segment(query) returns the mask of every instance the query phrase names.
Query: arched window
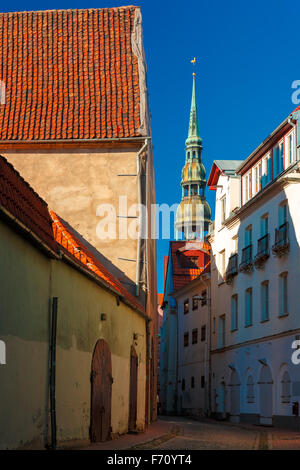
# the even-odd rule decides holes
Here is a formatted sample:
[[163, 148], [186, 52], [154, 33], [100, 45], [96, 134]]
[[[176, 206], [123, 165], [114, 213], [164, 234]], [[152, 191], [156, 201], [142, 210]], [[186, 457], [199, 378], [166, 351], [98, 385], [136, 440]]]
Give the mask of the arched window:
[[187, 197], [188, 195], [188, 187], [185, 187], [184, 190], [184, 196]]
[[187, 155], [188, 160], [190, 157], [190, 152], [188, 150]]
[[197, 185], [192, 185], [191, 188], [191, 194], [192, 196], [197, 195], [197, 191], [198, 191]]
[[194, 152], [193, 150], [193, 158], [195, 158], [196, 154], [195, 150]]
[[185, 389], [185, 379], [182, 379], [182, 391], [186, 390]]
[[247, 380], [247, 403], [253, 403], [255, 402], [254, 385], [254, 381], [252, 376], [250, 374]]
[[290, 403], [291, 397], [291, 383], [289, 373], [286, 371], [285, 371], [282, 377], [281, 384], [281, 403]]

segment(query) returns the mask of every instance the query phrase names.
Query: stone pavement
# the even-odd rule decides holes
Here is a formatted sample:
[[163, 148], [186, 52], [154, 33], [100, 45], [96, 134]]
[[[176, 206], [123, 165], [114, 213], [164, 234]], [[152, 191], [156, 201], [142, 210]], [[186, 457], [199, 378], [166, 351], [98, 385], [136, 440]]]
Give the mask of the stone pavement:
[[290, 450], [295, 449], [300, 450], [300, 431], [285, 430], [276, 428], [243, 424], [236, 424], [225, 421], [217, 421], [209, 419], [205, 419], [198, 421], [184, 417], [177, 417], [165, 416], [160, 418], [157, 422], [151, 424], [145, 433], [127, 434], [120, 436], [120, 438], [102, 443], [87, 444], [75, 447], [78, 449], [93, 450], [153, 450], [157, 449], [166, 450], [278, 450]]

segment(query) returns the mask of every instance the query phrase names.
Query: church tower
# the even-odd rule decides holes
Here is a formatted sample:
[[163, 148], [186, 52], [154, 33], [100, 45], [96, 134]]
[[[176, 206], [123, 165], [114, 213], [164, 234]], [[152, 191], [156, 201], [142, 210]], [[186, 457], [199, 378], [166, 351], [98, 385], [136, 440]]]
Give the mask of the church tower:
[[202, 140], [199, 133], [198, 119], [196, 98], [195, 73], [193, 73], [193, 84], [188, 136], [186, 140], [185, 151], [186, 155], [185, 164], [182, 171], [181, 187], [182, 189], [182, 198], [177, 210], [175, 225], [176, 239], [195, 240], [202, 240], [207, 232], [211, 217], [211, 210], [209, 205], [205, 198], [206, 174], [205, 168], [202, 162]]

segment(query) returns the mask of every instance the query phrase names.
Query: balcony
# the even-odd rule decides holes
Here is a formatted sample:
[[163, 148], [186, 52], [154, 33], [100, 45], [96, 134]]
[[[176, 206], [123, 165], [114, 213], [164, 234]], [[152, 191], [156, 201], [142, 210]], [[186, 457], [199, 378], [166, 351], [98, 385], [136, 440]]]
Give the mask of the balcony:
[[252, 244], [242, 249], [242, 260], [239, 266], [239, 271], [242, 272], [246, 272], [244, 273], [250, 272], [253, 270], [252, 251]]
[[270, 254], [269, 251], [269, 234], [266, 234], [258, 240], [257, 253], [254, 260], [254, 264], [257, 269], [261, 269], [268, 258]]
[[238, 254], [236, 253], [232, 255], [229, 258], [228, 264], [225, 275], [225, 280], [227, 284], [231, 284], [233, 280], [234, 276], [238, 274]]
[[275, 229], [275, 242], [273, 246], [272, 247], [272, 251], [274, 255], [280, 257], [284, 255], [288, 252], [289, 252], [290, 245], [288, 233], [288, 222], [283, 223], [278, 229]]

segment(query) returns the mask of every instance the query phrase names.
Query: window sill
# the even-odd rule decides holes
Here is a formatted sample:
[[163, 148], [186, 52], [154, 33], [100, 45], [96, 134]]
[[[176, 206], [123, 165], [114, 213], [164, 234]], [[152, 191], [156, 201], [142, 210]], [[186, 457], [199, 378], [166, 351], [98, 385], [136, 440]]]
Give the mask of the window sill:
[[271, 319], [267, 318], [262, 320], [261, 319], [260, 323], [265, 323], [269, 321]]
[[252, 322], [251, 324], [245, 324], [244, 327], [247, 328], [252, 327], [253, 326]]
[[284, 318], [288, 316], [290, 314], [287, 312], [285, 313], [280, 314], [279, 313], [278, 318]]
[[235, 329], [231, 329], [231, 333], [233, 333], [239, 330], [237, 329], [239, 328], [233, 328]]

